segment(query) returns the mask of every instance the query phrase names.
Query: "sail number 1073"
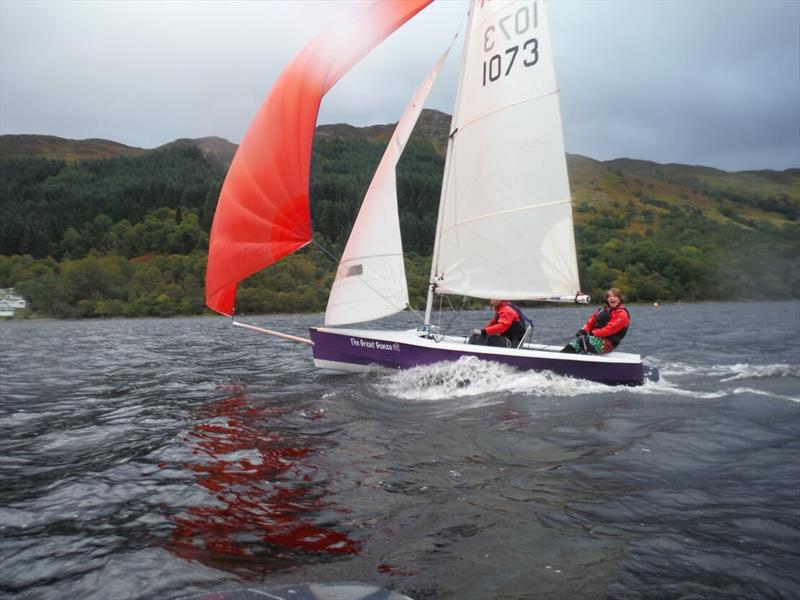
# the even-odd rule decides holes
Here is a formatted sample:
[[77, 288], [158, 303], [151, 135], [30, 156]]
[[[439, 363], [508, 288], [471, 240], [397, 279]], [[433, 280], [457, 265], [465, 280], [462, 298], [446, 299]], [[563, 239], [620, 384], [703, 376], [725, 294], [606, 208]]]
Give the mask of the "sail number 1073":
[[488, 54], [494, 52], [489, 58], [482, 63], [483, 72], [482, 85], [486, 85], [510, 74], [515, 64], [521, 64], [525, 67], [531, 67], [538, 63], [539, 57], [539, 45], [537, 37], [531, 37], [522, 42], [507, 47], [501, 51], [497, 46], [501, 44], [511, 42], [537, 28], [538, 24], [537, 5], [534, 1], [531, 5], [523, 5], [513, 12], [505, 15], [494, 24], [489, 25], [484, 31], [484, 42], [483, 49]]

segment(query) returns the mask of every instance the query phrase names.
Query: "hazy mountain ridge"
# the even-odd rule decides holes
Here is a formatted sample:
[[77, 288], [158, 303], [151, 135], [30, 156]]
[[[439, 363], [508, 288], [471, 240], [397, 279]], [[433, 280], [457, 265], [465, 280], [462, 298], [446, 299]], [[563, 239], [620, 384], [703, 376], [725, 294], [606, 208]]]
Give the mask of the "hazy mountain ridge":
[[[800, 168], [778, 170], [754, 170], [730, 172], [707, 166], [674, 163], [664, 164], [639, 159], [627, 158], [599, 161], [586, 156], [566, 154], [573, 197], [577, 211], [576, 221], [580, 223], [588, 205], [600, 211], [624, 200], [639, 210], [664, 211], [673, 206], [698, 210], [713, 220], [733, 221], [742, 226], [749, 226], [748, 220], [761, 219], [778, 224], [786, 219], [793, 221], [800, 217]], [[64, 160], [68, 162], [142, 155], [171, 147], [197, 147], [210, 163], [227, 168], [236, 153], [237, 145], [221, 137], [181, 138], [153, 149], [136, 148], [105, 139], [72, 140], [45, 135], [1, 135], [0, 140], [0, 158], [33, 156]], [[336, 140], [370, 145], [386, 143], [392, 134], [395, 123], [358, 127], [343, 123], [319, 125], [315, 131], [315, 146]], [[452, 117], [440, 111], [425, 109], [421, 114], [411, 140], [429, 142], [437, 155], [444, 157]]]
[[[165, 147], [194, 145], [201, 149], [204, 155], [218, 162], [229, 164], [239, 146], [221, 137], [181, 138], [152, 149], [140, 148], [105, 139], [92, 138], [83, 140], [67, 139], [49, 135], [27, 134], [0, 134], [0, 158], [34, 156], [71, 161], [100, 159], [118, 156], [135, 156]], [[603, 166], [610, 169], [620, 169], [633, 176], [681, 181], [686, 185], [692, 185], [707, 177], [730, 177], [737, 180], [745, 180], [755, 177], [787, 185], [797, 185], [800, 180], [800, 169], [727, 171], [708, 166], [673, 163], [664, 164], [640, 159], [623, 158], [601, 161], [584, 156], [567, 153], [570, 167], [579, 167], [587, 164]], [[317, 125], [315, 132], [315, 140], [341, 139], [372, 142], [389, 140], [396, 124], [392, 123], [358, 127], [344, 123]], [[423, 109], [411, 139], [426, 139], [435, 141], [442, 149], [446, 148], [451, 116], [443, 112], [431, 109]]]
[[137, 156], [149, 151], [145, 149], [129, 146], [110, 140], [94, 138], [79, 140], [61, 138], [56, 136], [27, 134], [8, 134], [0, 136], [0, 158], [29, 157], [33, 156], [68, 161], [101, 159], [122, 156]]

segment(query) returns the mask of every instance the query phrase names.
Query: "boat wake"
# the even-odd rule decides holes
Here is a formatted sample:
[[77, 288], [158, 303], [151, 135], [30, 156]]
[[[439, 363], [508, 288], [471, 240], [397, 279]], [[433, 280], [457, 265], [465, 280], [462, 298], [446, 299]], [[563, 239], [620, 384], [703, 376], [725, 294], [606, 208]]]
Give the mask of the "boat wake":
[[[527, 371], [521, 372], [509, 366], [465, 356], [455, 362], [445, 362], [403, 370], [383, 372], [374, 384], [380, 393], [406, 400], [433, 402], [456, 398], [479, 398], [479, 405], [489, 405], [502, 402], [505, 395], [512, 394], [558, 397], [597, 394], [669, 395], [704, 400], [710, 400], [754, 391], [747, 387], [723, 388], [712, 390], [698, 389], [687, 381], [702, 376], [702, 381], [714, 380], [722, 384], [735, 380], [791, 377], [800, 377], [800, 367], [785, 364], [767, 365], [747, 365], [743, 364], [708, 366], [664, 362], [655, 364], [661, 373], [659, 381], [646, 381], [644, 385], [635, 387], [614, 386], [543, 372]], [[761, 395], [800, 403], [800, 397], [759, 391]]]
[[740, 387], [742, 388], [736, 388], [731, 392], [736, 395], [751, 395], [762, 396], [799, 403], [800, 403], [800, 396], [789, 396], [752, 388]]
[[[790, 395], [749, 387], [730, 387], [729, 382], [748, 380], [781, 380], [785, 378], [800, 378], [800, 366], [781, 363], [777, 364], [757, 365], [741, 363], [732, 364], [702, 365], [654, 360], [654, 364], [660, 372], [661, 378], [659, 382], [645, 385], [640, 389], [645, 393], [663, 393], [699, 399], [710, 399], [749, 394], [800, 403], [800, 395]], [[701, 391], [695, 388], [698, 383], [719, 385], [719, 389], [714, 391]]]
[[568, 396], [606, 392], [619, 389], [595, 382], [567, 377], [548, 372], [521, 371], [509, 366], [469, 356], [465, 356], [454, 362], [445, 362], [385, 373], [376, 384], [381, 392], [406, 400], [436, 401], [454, 398], [481, 397], [483, 405], [500, 402], [507, 393], [542, 396]]
[[791, 377], [800, 378], [800, 365], [779, 364], [765, 365], [755, 365], [743, 363], [738, 363], [730, 365], [694, 365], [678, 362], [665, 362], [657, 365], [662, 375], [673, 376], [681, 376], [704, 375], [710, 378], [716, 378], [721, 382], [727, 382], [745, 379], [759, 379], [779, 377]]
[[723, 367], [734, 374], [724, 378], [720, 381], [726, 382], [743, 379], [757, 379], [777, 377], [800, 377], [800, 366], [784, 364], [768, 365], [735, 364]]

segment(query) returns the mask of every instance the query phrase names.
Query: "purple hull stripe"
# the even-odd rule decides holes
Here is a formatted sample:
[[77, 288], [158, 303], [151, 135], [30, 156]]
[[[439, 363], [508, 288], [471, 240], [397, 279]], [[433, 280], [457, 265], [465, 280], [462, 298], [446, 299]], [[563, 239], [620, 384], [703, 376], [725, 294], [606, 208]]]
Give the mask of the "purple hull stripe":
[[552, 352], [552, 357], [542, 357], [525, 350], [512, 351], [507, 354], [487, 354], [480, 351], [482, 347], [465, 345], [463, 349], [451, 349], [434, 346], [422, 346], [342, 333], [336, 333], [310, 328], [310, 336], [314, 343], [313, 352], [314, 359], [364, 366], [373, 364], [391, 368], [401, 369], [447, 361], [455, 361], [464, 356], [474, 356], [480, 359], [501, 363], [523, 370], [549, 371], [562, 375], [608, 384], [641, 385], [644, 380], [643, 363], [625, 363], [609, 361], [592, 361], [574, 360], [575, 355]]

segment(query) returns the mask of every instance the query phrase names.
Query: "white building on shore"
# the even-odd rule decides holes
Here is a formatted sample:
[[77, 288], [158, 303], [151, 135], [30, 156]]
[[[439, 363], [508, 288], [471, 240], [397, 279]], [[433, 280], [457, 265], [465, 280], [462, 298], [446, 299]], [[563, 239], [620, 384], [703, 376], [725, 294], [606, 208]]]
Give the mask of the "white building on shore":
[[13, 317], [17, 309], [24, 309], [27, 307], [27, 303], [23, 297], [19, 296], [14, 288], [0, 288], [0, 317]]

